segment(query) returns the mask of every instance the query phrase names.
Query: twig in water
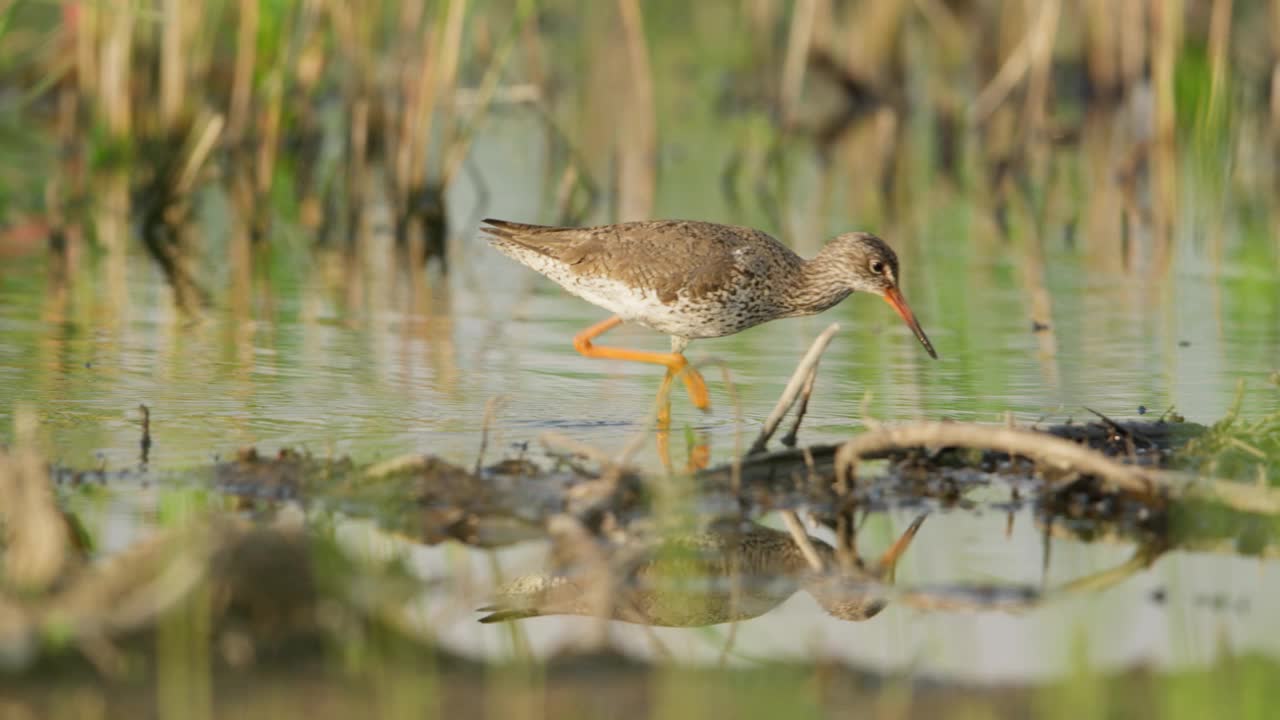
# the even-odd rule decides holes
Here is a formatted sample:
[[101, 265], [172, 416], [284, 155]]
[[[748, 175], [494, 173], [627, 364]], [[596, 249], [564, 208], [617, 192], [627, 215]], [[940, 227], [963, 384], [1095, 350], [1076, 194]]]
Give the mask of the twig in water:
[[791, 429], [780, 441], [785, 447], [792, 448], [796, 446], [799, 427], [805, 416], [817, 374], [816, 366], [808, 373], [800, 398], [795, 419]]
[[796, 513], [791, 510], [782, 510], [781, 514], [784, 522], [813, 571], [820, 574], [826, 570], [821, 557], [816, 550]]
[[836, 519], [836, 557], [842, 572], [851, 573], [857, 565], [856, 535], [852, 515], [852, 511], [848, 509], [842, 509]]
[[559, 455], [581, 456], [599, 463], [606, 471], [615, 466], [615, 461], [604, 452], [594, 447], [581, 442], [560, 433], [549, 431], [539, 435], [539, 441], [550, 454]]
[[474, 474], [479, 475], [483, 465], [483, 460], [487, 449], [490, 427], [499, 409], [505, 402], [505, 396], [496, 396], [487, 400], [482, 422], [481, 435], [477, 458], [474, 469]]
[[1051, 554], [1052, 531], [1054, 520], [1053, 516], [1049, 515], [1045, 522], [1044, 534], [1042, 539], [1041, 586], [1047, 585]]
[[1108, 426], [1112, 431], [1126, 439], [1128, 455], [1131, 456], [1135, 455], [1134, 440], [1139, 440], [1146, 444], [1148, 448], [1153, 448], [1157, 447], [1156, 443], [1144, 434], [1137, 430], [1128, 428], [1107, 416], [1086, 406], [1085, 409], [1100, 418], [1104, 424]]
[[833, 323], [816, 338], [796, 368], [778, 401], [765, 422], [763, 427], [748, 452], [748, 456], [763, 451], [782, 420], [798, 398], [808, 380], [809, 375], [814, 372], [822, 354], [839, 328], [838, 324]]
[[860, 417], [864, 425], [873, 430], [878, 430], [882, 428], [882, 423], [872, 415], [870, 410], [873, 394], [871, 390], [865, 390], [863, 398], [860, 407]]
[[822, 480], [817, 474], [816, 467], [811, 447], [803, 447], [801, 450], [806, 470], [806, 475], [805, 482], [808, 487], [816, 487]]
[[140, 441], [141, 463], [144, 467], [148, 464], [149, 452], [152, 442], [150, 431], [150, 412], [148, 406], [140, 403], [139, 407], [142, 413], [142, 435]]
[[725, 641], [718, 658], [717, 667], [723, 669], [727, 667], [729, 658], [736, 640], [738, 628], [740, 623], [735, 620], [730, 625]]

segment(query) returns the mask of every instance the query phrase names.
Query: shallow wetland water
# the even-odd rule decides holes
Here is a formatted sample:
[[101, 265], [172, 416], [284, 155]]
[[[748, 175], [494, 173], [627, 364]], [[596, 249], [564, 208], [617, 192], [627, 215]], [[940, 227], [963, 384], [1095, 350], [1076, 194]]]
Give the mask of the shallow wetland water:
[[[1135, 116], [1153, 122], [1147, 80], [1106, 107], [1069, 105], [1034, 137], [1019, 134], [1024, 91], [957, 139], [955, 101], [931, 97], [929, 70], [905, 70], [903, 96], [850, 107], [849, 128], [827, 127], [843, 95], [822, 76], [830, 57], [811, 51], [808, 84], [787, 125], [752, 94], [753, 62], [706, 56], [667, 11], [647, 10], [657, 96], [647, 100], [661, 130], [647, 184], [627, 178], [635, 160], [599, 118], [629, 116], [613, 65], [535, 104], [519, 100], [537, 78], [508, 77], [463, 150], [467, 162], [438, 199], [449, 222], [446, 263], [422, 263], [397, 242], [396, 200], [379, 191], [306, 184], [288, 146], [271, 198], [246, 210], [237, 156], [221, 149], [181, 207], [177, 250], [147, 251], [148, 165], [85, 168], [52, 152], [32, 150], [38, 181], [0, 169], [5, 198], [0, 255], [0, 483], [6, 536], [0, 586], [0, 713], [182, 716], [185, 697], [205, 715], [273, 714], [271, 702], [321, 718], [377, 706], [385, 715], [562, 716], [628, 706], [636, 717], [695, 717], [731, 701], [765, 715], [823, 716], [862, 702], [887, 715], [931, 717], [959, 702], [985, 716], [1053, 715], [1048, 706], [1121, 713], [1167, 676], [1186, 680], [1160, 697], [1168, 708], [1185, 692], [1210, 703], [1222, 671], [1253, 692], [1275, 680], [1280, 639], [1280, 238], [1271, 119], [1248, 87], [1235, 90], [1249, 110], [1188, 124], [1165, 154], [1132, 137]], [[688, 349], [711, 387], [712, 409], [700, 413], [677, 391], [669, 434], [654, 429], [660, 369], [578, 356], [571, 337], [605, 314], [493, 250], [476, 234], [479, 217], [604, 224], [648, 196], [646, 216], [694, 218], [761, 226], [808, 257], [837, 231], [871, 229], [896, 247], [903, 290], [940, 355], [932, 361], [884, 302], [859, 294], [819, 316], [775, 322]], [[933, 421], [997, 431], [1049, 431], [1098, 449], [1102, 475], [1060, 455], [921, 442], [869, 453], [849, 475], [843, 443]], [[746, 453], [812, 342], [834, 323], [792, 451], [783, 449], [789, 415], [760, 456]], [[574, 28], [627, 26], [609, 13], [549, 11], [525, 41], [611, 57], [598, 39], [581, 48]], [[356, 165], [338, 147], [352, 109], [327, 96], [312, 119], [286, 122], [324, 134], [330, 185]], [[62, 241], [21, 239], [70, 187]], [[626, 325], [607, 337], [616, 346], [664, 350], [666, 337]], [[364, 203], [358, 241], [331, 241], [346, 203]], [[702, 9], [689, 21], [704, 32], [749, 14]], [[488, 75], [464, 61], [457, 110]], [[171, 252], [193, 270], [194, 292], [156, 259]], [[919, 44], [932, 35], [911, 24], [905, 49], [949, 68]], [[10, 132], [54, 146], [53, 130], [17, 124]], [[758, 36], [781, 66], [791, 44]], [[779, 39], [793, 21], [789, 11], [774, 18]]]

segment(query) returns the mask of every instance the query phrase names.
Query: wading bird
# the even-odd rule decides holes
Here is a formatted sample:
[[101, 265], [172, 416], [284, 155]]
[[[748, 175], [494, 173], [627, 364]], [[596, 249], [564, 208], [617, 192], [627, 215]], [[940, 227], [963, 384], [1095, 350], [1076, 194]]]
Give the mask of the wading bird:
[[927, 516], [921, 514], [875, 564], [850, 575], [839, 571], [836, 550], [815, 537], [808, 540], [829, 570], [814, 572], [792, 534], [754, 523], [726, 519], [711, 523], [704, 529], [647, 542], [634, 541], [595, 548], [583, 558], [584, 549], [574, 545], [593, 540], [552, 541], [558, 566], [554, 572], [521, 576], [497, 591], [492, 603], [481, 608], [483, 624], [550, 615], [589, 615], [654, 626], [694, 627], [751, 619], [769, 612], [803, 587], [829, 614], [842, 620], [859, 621], [875, 616], [888, 604], [882, 589], [893, 582], [897, 562], [910, 545]]
[[[556, 282], [570, 292], [615, 314], [575, 335], [574, 346], [584, 356], [660, 364], [668, 368], [662, 390], [679, 373], [695, 407], [709, 408], [709, 394], [704, 380], [682, 354], [691, 340], [727, 336], [774, 319], [816, 314], [834, 306], [854, 291], [880, 295], [895, 309], [932, 357], [938, 357], [899, 289], [899, 266], [896, 254], [886, 243], [870, 233], [856, 232], [835, 236], [811, 259], [804, 259], [766, 233], [751, 228], [696, 221], [645, 221], [580, 228], [551, 227], [486, 218], [482, 229], [498, 250]], [[671, 352], [662, 353], [593, 345], [594, 339], [625, 321], [635, 322], [671, 336]]]

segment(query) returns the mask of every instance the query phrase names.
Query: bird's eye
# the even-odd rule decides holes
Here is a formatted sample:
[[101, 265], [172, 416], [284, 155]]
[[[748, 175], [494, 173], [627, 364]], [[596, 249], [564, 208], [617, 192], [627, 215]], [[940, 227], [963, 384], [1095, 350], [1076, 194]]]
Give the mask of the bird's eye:
[[885, 265], [883, 261], [879, 260], [876, 260], [871, 263], [871, 269], [873, 273], [878, 274], [883, 274], [885, 269]]

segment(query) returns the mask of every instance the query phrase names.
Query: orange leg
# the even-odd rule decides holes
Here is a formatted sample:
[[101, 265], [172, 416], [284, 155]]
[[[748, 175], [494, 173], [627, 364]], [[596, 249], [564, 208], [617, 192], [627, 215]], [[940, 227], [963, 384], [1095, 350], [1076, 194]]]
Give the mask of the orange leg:
[[669, 388], [674, 376], [672, 371], [668, 369], [661, 384], [656, 401], [658, 403], [656, 421], [656, 442], [660, 460], [668, 473], [672, 472], [672, 464], [670, 456], [669, 442], [671, 418], [671, 405]]
[[690, 474], [708, 468], [710, 459], [710, 446], [708, 438], [705, 433], [696, 433], [694, 443], [688, 450], [688, 459], [685, 467]]
[[[673, 467], [670, 452], [670, 437], [671, 421], [669, 388], [675, 376], [669, 369], [664, 377], [657, 396], [656, 437], [658, 453], [664, 468], [670, 473]], [[709, 442], [704, 434], [698, 434], [695, 444], [690, 447], [686, 470], [691, 473], [708, 467], [710, 458]]]
[[689, 366], [686, 358], [680, 353], [663, 353], [608, 347], [599, 347], [592, 344], [592, 340], [620, 324], [623, 320], [616, 315], [590, 327], [576, 335], [574, 339], [574, 347], [584, 356], [596, 358], [626, 360], [664, 365], [668, 370], [669, 375], [681, 374], [687, 393], [695, 406], [704, 410], [709, 409], [709, 393], [703, 378], [697, 370]]

